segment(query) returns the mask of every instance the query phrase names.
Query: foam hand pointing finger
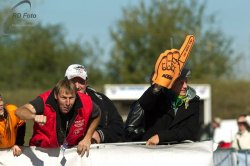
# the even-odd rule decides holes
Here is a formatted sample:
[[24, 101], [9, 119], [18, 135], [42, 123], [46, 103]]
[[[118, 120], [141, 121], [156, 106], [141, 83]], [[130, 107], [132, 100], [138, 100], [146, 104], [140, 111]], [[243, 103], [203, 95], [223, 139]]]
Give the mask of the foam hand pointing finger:
[[189, 57], [189, 55], [195, 39], [193, 35], [188, 35], [185, 40], [180, 50], [175, 49], [167, 50], [159, 56], [156, 62], [155, 67], [154, 74], [152, 78], [152, 82], [163, 87], [170, 88], [174, 82], [179, 76], [185, 64]]

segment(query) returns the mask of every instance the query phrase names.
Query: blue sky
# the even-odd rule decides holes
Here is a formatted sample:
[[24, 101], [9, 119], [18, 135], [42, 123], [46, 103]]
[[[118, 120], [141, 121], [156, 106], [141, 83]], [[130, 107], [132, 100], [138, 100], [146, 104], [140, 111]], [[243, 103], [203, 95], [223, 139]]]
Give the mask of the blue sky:
[[[67, 31], [67, 39], [72, 40], [80, 39], [89, 41], [96, 37], [100, 42], [100, 47], [105, 48], [105, 54], [109, 54], [109, 49], [111, 46], [111, 40], [109, 34], [109, 29], [115, 26], [116, 21], [122, 17], [122, 7], [130, 6], [138, 4], [139, 1], [135, 0], [110, 0], [106, 1], [96, 0], [74, 0], [73, 2], [66, 0], [44, 0], [34, 5], [34, 9], [35, 8], [34, 12], [36, 12], [38, 16], [40, 21], [45, 24], [50, 23], [59, 23], [63, 25]], [[149, 0], [144, 1], [147, 2], [149, 2]]]
[[[111, 41], [109, 35], [109, 28], [114, 27], [117, 20], [122, 17], [122, 7], [134, 6], [139, 3], [139, 0], [106, 0], [108, 1], [94, 0], [41, 0], [31, 1], [31, 6], [30, 13], [35, 13], [36, 17], [35, 21], [39, 21], [43, 24], [59, 24], [63, 25], [67, 32], [66, 38], [69, 40], [75, 41], [76, 39], [80, 39], [84, 41], [89, 41], [96, 37], [100, 42], [100, 46], [105, 49], [105, 54], [108, 54], [111, 46]], [[250, 4], [250, 1], [246, 0], [229, 1], [227, 0], [208, 0], [206, 10], [208, 14], [216, 14], [217, 21], [217, 25], [224, 33], [228, 37], [234, 38], [234, 48], [238, 48], [238, 51], [244, 53], [248, 57], [248, 49], [250, 46], [250, 18], [249, 20], [250, 12], [249, 8]], [[13, 5], [21, 1], [22, 0], [5, 0], [6, 4]], [[241, 63], [247, 67], [250, 61], [246, 59]], [[150, 2], [150, 0], [145, 0], [146, 4]]]

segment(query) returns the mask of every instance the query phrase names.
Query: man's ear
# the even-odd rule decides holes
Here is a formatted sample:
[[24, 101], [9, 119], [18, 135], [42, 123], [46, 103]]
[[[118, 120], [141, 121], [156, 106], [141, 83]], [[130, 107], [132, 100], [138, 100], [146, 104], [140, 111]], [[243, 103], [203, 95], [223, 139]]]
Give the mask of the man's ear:
[[57, 101], [58, 98], [56, 93], [54, 91], [54, 97]]

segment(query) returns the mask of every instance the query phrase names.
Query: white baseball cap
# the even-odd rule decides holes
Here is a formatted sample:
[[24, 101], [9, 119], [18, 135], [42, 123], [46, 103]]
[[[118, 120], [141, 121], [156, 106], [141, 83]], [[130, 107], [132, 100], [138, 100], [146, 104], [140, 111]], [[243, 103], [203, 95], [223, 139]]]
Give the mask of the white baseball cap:
[[78, 77], [83, 78], [81, 79], [86, 80], [87, 78], [87, 72], [84, 66], [79, 64], [74, 64], [70, 65], [67, 69], [65, 73], [65, 78], [66, 76], [69, 80], [73, 78]]

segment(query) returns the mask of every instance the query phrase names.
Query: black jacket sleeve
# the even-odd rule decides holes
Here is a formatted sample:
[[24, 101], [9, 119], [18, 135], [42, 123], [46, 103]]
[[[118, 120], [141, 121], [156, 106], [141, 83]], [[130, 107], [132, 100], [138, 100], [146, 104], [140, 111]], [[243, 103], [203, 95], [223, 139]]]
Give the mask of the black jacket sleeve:
[[125, 123], [124, 134], [124, 140], [128, 142], [129, 141], [137, 141], [141, 140], [142, 137], [145, 132], [145, 124], [144, 115], [144, 111], [140, 105], [138, 101], [136, 101], [132, 103], [130, 107], [130, 110]]
[[101, 142], [104, 143], [109, 143], [118, 142], [122, 141], [123, 135], [123, 121], [121, 116], [117, 110], [115, 106], [112, 102], [108, 97], [101, 93], [92, 91], [93, 90], [88, 90], [87, 92], [90, 96], [93, 101], [100, 107], [101, 111], [101, 119], [99, 124], [96, 130], [99, 134], [101, 138]]
[[138, 101], [140, 105], [144, 110], [146, 113], [152, 111], [150, 110], [154, 110], [154, 105], [157, 101], [159, 98], [159, 96], [161, 92], [155, 93], [153, 93], [153, 91], [154, 85], [151, 85], [143, 94], [138, 100]]
[[[103, 101], [103, 109], [101, 109], [102, 111], [101, 121], [97, 128], [98, 133], [101, 135], [102, 142], [107, 143], [115, 142], [119, 142], [122, 141], [123, 135], [123, 122], [122, 118], [118, 112], [116, 108], [110, 99], [109, 99], [104, 95], [102, 95]], [[102, 139], [102, 135], [103, 133], [103, 137]]]
[[26, 123], [24, 123], [24, 124], [19, 127], [18, 127], [17, 131], [16, 142], [15, 144], [21, 146], [25, 145], [24, 144], [24, 141], [26, 129]]

